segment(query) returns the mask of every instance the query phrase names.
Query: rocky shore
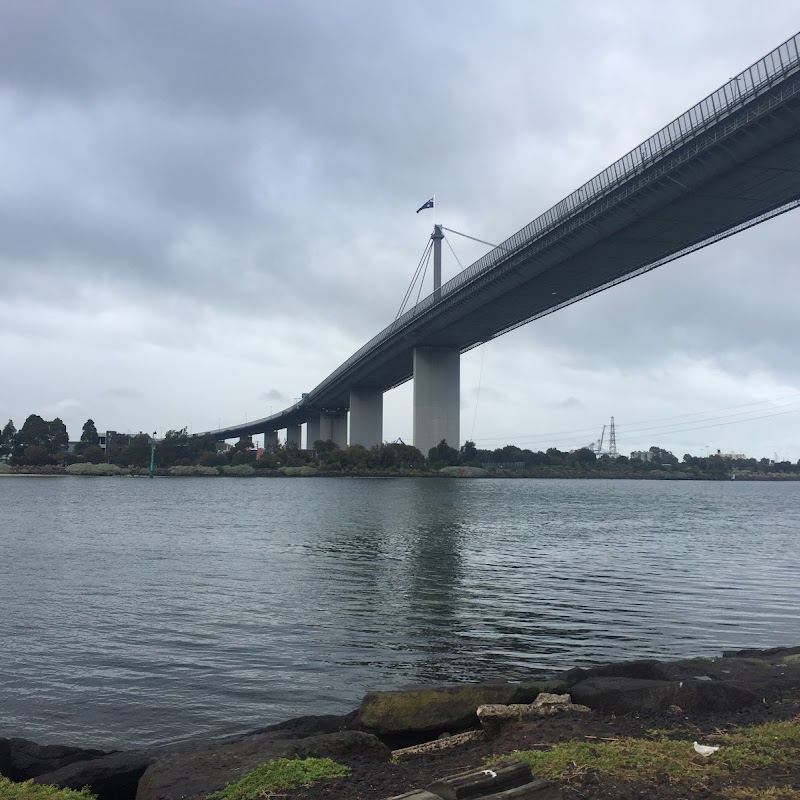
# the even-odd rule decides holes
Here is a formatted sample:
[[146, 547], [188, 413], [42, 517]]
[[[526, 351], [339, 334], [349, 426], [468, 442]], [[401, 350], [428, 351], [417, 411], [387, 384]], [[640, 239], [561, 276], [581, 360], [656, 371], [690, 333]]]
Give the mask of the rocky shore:
[[[9, 779], [76, 789], [86, 786], [101, 800], [180, 800], [205, 798], [263, 764], [281, 759], [327, 758], [346, 766], [347, 775], [280, 792], [281, 797], [340, 800], [380, 800], [407, 794], [408, 800], [444, 800], [448, 797], [502, 797], [508, 800], [567, 798], [699, 797], [732, 800], [795, 800], [800, 794], [800, 647], [725, 652], [722, 657], [669, 661], [643, 660], [568, 671], [550, 681], [500, 682], [367, 693], [359, 708], [343, 715], [302, 717], [225, 739], [193, 741], [138, 751], [109, 752], [62, 745], [41, 745], [19, 738], [0, 738], [0, 774]], [[721, 747], [709, 758], [692, 749], [693, 740]]]

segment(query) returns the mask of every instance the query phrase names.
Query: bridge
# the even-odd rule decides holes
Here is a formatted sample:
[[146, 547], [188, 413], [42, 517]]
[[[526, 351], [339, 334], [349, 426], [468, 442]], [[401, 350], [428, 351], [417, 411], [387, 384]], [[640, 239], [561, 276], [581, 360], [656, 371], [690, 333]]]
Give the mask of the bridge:
[[[434, 280], [434, 291], [380, 332], [293, 405], [267, 417], [205, 433], [223, 439], [264, 433], [266, 444], [277, 441], [278, 430], [286, 429], [287, 442], [300, 446], [301, 426], [306, 424], [308, 446], [318, 439], [331, 439], [342, 447], [349, 442], [371, 447], [383, 442], [383, 393], [413, 378], [413, 443], [425, 454], [442, 439], [459, 448], [460, 353], [552, 312], [794, 208], [800, 205], [800, 32], [722, 86], [442, 286]], [[440, 258], [441, 226], [435, 225], [433, 234], [434, 260]]]

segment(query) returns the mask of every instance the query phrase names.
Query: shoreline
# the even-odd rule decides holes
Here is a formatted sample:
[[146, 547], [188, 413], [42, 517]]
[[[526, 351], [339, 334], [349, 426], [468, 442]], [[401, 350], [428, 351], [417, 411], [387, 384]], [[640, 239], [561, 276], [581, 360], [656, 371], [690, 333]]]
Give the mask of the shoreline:
[[[467, 474], [443, 474], [439, 472], [354, 472], [315, 470], [303, 474], [278, 470], [256, 470], [248, 474], [170, 474], [167, 469], [158, 469], [153, 477], [178, 479], [191, 478], [262, 478], [302, 478], [397, 479], [420, 478], [428, 479], [493, 480], [573, 480], [586, 481], [603, 480], [626, 481], [644, 481], [762, 483], [791, 483], [800, 481], [800, 474], [748, 475], [737, 474], [735, 479], [725, 476], [704, 476], [662, 472], [633, 475], [619, 475], [594, 472], [587, 474], [523, 474], [510, 472], [475, 475]], [[0, 479], [5, 478], [150, 478], [147, 470], [130, 470], [124, 469], [119, 472], [104, 474], [87, 474], [70, 473], [63, 469], [50, 468], [46, 471], [0, 472]]]
[[[329, 757], [347, 766], [349, 773], [326, 785], [324, 796], [333, 800], [377, 800], [398, 795], [464, 769], [474, 769], [518, 751], [527, 752], [532, 744], [556, 754], [569, 742], [628, 742], [630, 746], [686, 747], [695, 739], [727, 741], [737, 729], [782, 724], [800, 751], [800, 646], [732, 651], [717, 656], [661, 661], [646, 659], [566, 670], [550, 680], [502, 681], [368, 692], [357, 709], [344, 714], [299, 717], [229, 737], [185, 740], [133, 751], [90, 750], [71, 745], [40, 745], [21, 739], [0, 739], [0, 772], [10, 778], [77, 788], [88, 784], [100, 800], [174, 800], [184, 797], [203, 797], [259, 765], [277, 758]], [[648, 791], [645, 778], [635, 775], [620, 788], [618, 779], [576, 769], [574, 777], [563, 781], [564, 798], [627, 798], [637, 781]], [[799, 758], [786, 774], [756, 766], [735, 770], [738, 780], [800, 780]], [[659, 785], [658, 797], [683, 798], [687, 787], [677, 782]], [[298, 789], [280, 794], [304, 800], [322, 796], [311, 789]], [[709, 767], [706, 777], [710, 787], [721, 778]], [[690, 769], [704, 769], [702, 759]], [[705, 797], [728, 797], [713, 792]]]

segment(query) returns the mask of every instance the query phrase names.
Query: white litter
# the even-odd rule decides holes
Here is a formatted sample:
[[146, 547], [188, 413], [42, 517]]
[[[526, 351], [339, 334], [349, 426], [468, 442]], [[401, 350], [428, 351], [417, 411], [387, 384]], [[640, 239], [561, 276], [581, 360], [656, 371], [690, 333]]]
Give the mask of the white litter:
[[719, 746], [713, 746], [701, 745], [695, 741], [693, 745], [695, 752], [704, 757], [708, 757], [719, 749]]
[[489, 769], [485, 769], [484, 771], [483, 769], [483, 774], [487, 775], [492, 778], [496, 778], [497, 777], [497, 773]]

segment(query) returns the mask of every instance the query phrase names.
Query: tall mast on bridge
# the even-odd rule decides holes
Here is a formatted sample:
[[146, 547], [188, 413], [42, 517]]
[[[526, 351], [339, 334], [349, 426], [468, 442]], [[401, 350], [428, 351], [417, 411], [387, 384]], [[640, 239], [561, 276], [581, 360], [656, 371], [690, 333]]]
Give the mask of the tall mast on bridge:
[[433, 254], [434, 264], [433, 273], [434, 297], [437, 301], [441, 296], [441, 244], [444, 237], [441, 225], [435, 224], [431, 239], [433, 242]]

